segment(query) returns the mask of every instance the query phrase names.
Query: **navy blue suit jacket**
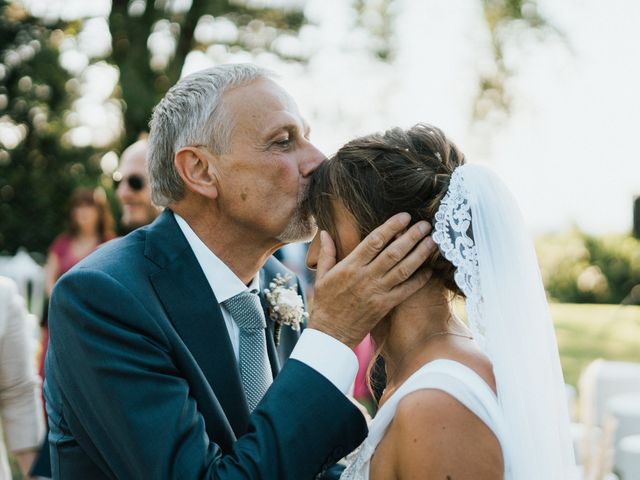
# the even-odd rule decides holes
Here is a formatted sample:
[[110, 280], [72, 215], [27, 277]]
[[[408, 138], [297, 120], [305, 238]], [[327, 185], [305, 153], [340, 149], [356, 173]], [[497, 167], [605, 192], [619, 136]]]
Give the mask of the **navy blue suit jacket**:
[[[357, 446], [367, 433], [362, 415], [326, 378], [300, 361], [287, 360], [298, 334], [284, 326], [278, 348], [273, 339], [274, 324], [268, 319], [267, 346], [275, 381], [257, 408], [249, 415], [234, 355], [219, 305], [194, 255], [170, 211], [166, 210], [154, 223], [106, 245], [72, 269], [58, 283], [52, 295], [49, 320], [50, 344], [47, 357], [45, 393], [49, 418], [53, 477], [64, 479], [250, 479], [297, 480], [312, 479]], [[264, 285], [285, 268], [272, 258], [261, 272]]]

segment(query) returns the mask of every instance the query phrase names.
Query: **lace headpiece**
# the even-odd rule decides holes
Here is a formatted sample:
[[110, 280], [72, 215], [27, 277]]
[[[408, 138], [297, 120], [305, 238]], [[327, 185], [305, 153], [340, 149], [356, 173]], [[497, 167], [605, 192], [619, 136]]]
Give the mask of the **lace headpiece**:
[[457, 285], [465, 295], [467, 312], [470, 326], [480, 344], [484, 347], [484, 328], [480, 320], [480, 313], [482, 297], [477, 249], [473, 237], [471, 206], [468, 192], [464, 184], [463, 167], [457, 167], [452, 174], [447, 192], [442, 200], [435, 217], [433, 239], [446, 259], [456, 267], [454, 278]]

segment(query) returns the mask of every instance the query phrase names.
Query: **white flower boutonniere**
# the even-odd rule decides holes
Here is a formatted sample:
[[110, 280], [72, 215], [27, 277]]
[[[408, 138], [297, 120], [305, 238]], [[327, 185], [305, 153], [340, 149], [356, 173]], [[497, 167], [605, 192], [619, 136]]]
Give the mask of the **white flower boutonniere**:
[[[302, 297], [298, 293], [295, 287], [288, 284], [292, 277], [288, 274], [283, 277], [279, 272], [270, 283], [268, 288], [263, 290], [269, 306], [269, 314], [271, 319], [275, 322], [277, 326], [288, 325], [295, 331], [300, 330], [300, 326], [303, 321], [309, 317], [308, 313], [305, 311]], [[276, 344], [279, 343], [279, 327], [276, 333]]]

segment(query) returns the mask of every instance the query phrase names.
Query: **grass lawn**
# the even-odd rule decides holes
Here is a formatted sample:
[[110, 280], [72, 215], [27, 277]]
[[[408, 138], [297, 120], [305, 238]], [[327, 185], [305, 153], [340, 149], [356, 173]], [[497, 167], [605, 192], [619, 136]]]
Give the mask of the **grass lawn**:
[[551, 310], [555, 325], [561, 356], [561, 360], [566, 382], [575, 386], [582, 370], [588, 363], [597, 358], [603, 358], [609, 360], [618, 360], [640, 362], [640, 306], [601, 305], [581, 304], [551, 304]]

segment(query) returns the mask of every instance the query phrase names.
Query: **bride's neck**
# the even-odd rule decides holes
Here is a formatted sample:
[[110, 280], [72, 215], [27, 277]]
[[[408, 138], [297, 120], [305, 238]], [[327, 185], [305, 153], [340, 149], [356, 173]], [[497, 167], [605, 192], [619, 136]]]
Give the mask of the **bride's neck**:
[[406, 377], [411, 364], [414, 357], [423, 355], [425, 349], [447, 337], [438, 333], [445, 332], [460, 332], [460, 327], [452, 314], [446, 291], [441, 285], [430, 284], [417, 292], [393, 310], [389, 316], [372, 333], [373, 338], [377, 345], [384, 344], [381, 353], [385, 361], [388, 385], [397, 383]]

